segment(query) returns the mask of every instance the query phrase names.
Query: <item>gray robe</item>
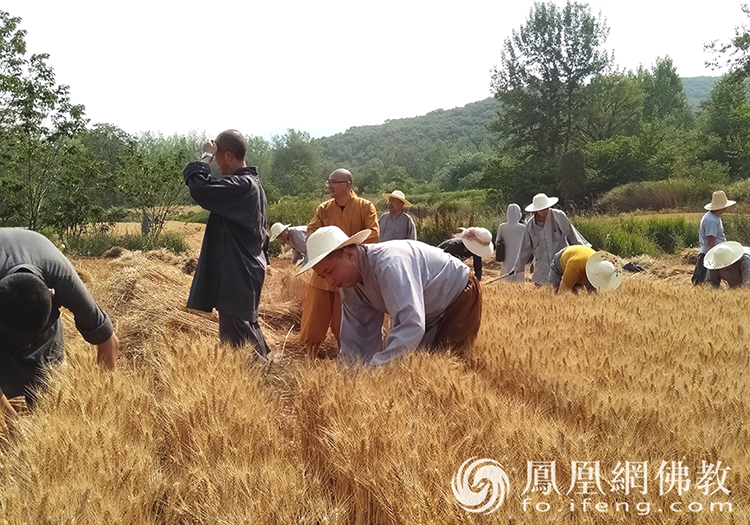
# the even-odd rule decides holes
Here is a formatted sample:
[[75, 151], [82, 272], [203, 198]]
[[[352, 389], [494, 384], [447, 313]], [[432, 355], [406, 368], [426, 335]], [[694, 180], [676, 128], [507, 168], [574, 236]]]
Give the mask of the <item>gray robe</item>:
[[380, 215], [378, 222], [380, 229], [379, 242], [394, 240], [417, 240], [416, 227], [411, 216], [402, 211], [395, 219], [391, 217], [390, 212]]
[[[357, 246], [357, 252], [362, 282], [351, 288], [341, 289], [342, 315], [340, 338], [341, 346], [339, 357], [344, 364], [352, 365], [358, 362], [373, 365], [386, 363], [419, 346], [429, 346], [434, 340], [444, 312], [466, 287], [469, 279], [469, 269], [462, 262], [439, 249], [417, 241], [395, 240], [390, 242]], [[385, 312], [391, 316], [391, 326], [386, 339], [386, 348], [382, 349], [382, 328]]]
[[266, 198], [255, 167], [243, 167], [233, 175], [220, 178], [211, 177], [209, 164], [191, 161], [183, 171], [185, 181], [195, 202], [210, 211], [199, 258], [187, 304], [189, 308], [210, 311], [215, 308], [219, 311], [250, 322], [257, 322], [260, 296], [265, 276], [266, 261], [263, 249], [268, 237], [266, 230]]
[[288, 242], [292, 250], [292, 261], [294, 265], [300, 260], [302, 260], [302, 266], [308, 262], [306, 243], [307, 233], [307, 226], [288, 227], [289, 238]]
[[514, 264], [513, 269], [516, 273], [525, 271], [525, 266], [533, 253], [534, 267], [531, 280], [537, 284], [550, 284], [550, 271], [553, 259], [557, 252], [570, 245], [590, 245], [586, 240], [571, 223], [563, 211], [555, 209], [551, 209], [542, 227], [538, 225], [532, 216], [527, 222], [520, 249]]

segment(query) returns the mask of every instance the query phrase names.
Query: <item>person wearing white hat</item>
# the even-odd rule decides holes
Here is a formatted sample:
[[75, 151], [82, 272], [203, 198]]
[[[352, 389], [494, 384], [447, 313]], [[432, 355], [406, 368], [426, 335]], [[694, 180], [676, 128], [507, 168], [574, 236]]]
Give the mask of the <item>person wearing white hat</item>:
[[[387, 363], [419, 347], [448, 347], [464, 351], [476, 337], [481, 321], [482, 300], [479, 282], [464, 264], [437, 248], [418, 241], [402, 240], [373, 244], [360, 244], [371, 234], [367, 229], [350, 237], [335, 226], [319, 228], [308, 239], [308, 262], [299, 273], [312, 269], [332, 287], [340, 289], [342, 308], [339, 358], [345, 364], [377, 365]], [[391, 326], [383, 347], [382, 328], [385, 313], [391, 316]]]
[[714, 287], [719, 287], [722, 280], [726, 281], [729, 288], [745, 287], [750, 286], [750, 248], [743, 247], [740, 243], [732, 241], [726, 241], [715, 246], [706, 253], [703, 263], [707, 270], [706, 283]]
[[556, 253], [551, 267], [550, 278], [550, 284], [559, 292], [572, 291], [580, 287], [590, 290], [603, 291], [616, 289], [621, 284], [623, 273], [622, 261], [618, 257], [605, 251], [594, 251], [590, 246], [574, 245], [563, 249]]
[[510, 274], [523, 273], [529, 260], [533, 254], [533, 262], [532, 281], [539, 285], [549, 284], [551, 264], [557, 252], [570, 245], [590, 245], [586, 240], [571, 223], [565, 213], [561, 210], [551, 208], [558, 202], [558, 197], [549, 197], [542, 192], [534, 196], [532, 203], [525, 208], [526, 212], [534, 213], [533, 219], [527, 220], [525, 233], [521, 242], [521, 246]]
[[[308, 238], [318, 229], [325, 226], [336, 226], [349, 235], [368, 228], [371, 232], [365, 242], [378, 243], [379, 235], [379, 228], [375, 206], [369, 200], [358, 197], [352, 188], [353, 180], [351, 171], [341, 168], [333, 171], [329, 176], [326, 185], [331, 199], [319, 205], [312, 220], [307, 227]], [[312, 275], [305, 297], [300, 330], [300, 340], [305, 345], [310, 356], [316, 358], [321, 344], [325, 340], [329, 327], [338, 342], [341, 317], [341, 307], [338, 290], [316, 275]]]
[[403, 207], [410, 207], [411, 203], [406, 199], [404, 193], [399, 190], [395, 190], [391, 193], [384, 193], [383, 198], [388, 200], [388, 213], [382, 214], [379, 218], [380, 233], [379, 238], [380, 242], [399, 239], [404, 240], [408, 239], [417, 240], [416, 227], [412, 217], [403, 211]]
[[494, 249], [492, 241], [492, 235], [488, 229], [476, 227], [469, 228], [461, 228], [461, 232], [454, 235], [454, 237], [445, 241], [438, 245], [438, 248], [453, 256], [462, 260], [472, 256], [473, 259], [473, 267], [477, 280], [481, 281], [482, 273], [482, 257], [494, 257]]
[[283, 224], [278, 222], [271, 225], [269, 243], [277, 238], [281, 241], [288, 244], [292, 250], [292, 263], [295, 264], [301, 260], [302, 264], [306, 264], [307, 260], [306, 246], [307, 230], [307, 226], [300, 226], [290, 227], [290, 224]]
[[735, 204], [737, 201], [728, 200], [724, 191], [713, 191], [711, 203], [705, 205], [704, 209], [708, 210], [701, 219], [699, 230], [699, 236], [700, 250], [691, 280], [694, 285], [702, 284], [706, 280], [707, 272], [704, 266], [704, 259], [708, 251], [718, 244], [725, 242], [726, 238], [721, 217], [725, 212], [727, 208]]

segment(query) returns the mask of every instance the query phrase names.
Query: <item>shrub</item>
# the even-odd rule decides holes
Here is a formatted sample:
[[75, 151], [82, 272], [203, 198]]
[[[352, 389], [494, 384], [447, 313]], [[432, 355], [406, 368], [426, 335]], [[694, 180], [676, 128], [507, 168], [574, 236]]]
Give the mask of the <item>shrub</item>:
[[653, 217], [645, 219], [641, 219], [634, 217], [623, 217], [615, 219], [600, 217], [592, 218], [578, 218], [572, 219], [575, 225], [596, 250], [606, 250], [621, 256], [628, 257], [644, 254], [652, 256], [657, 256], [663, 253], [674, 254], [686, 247], [698, 245], [698, 224], [688, 221], [680, 217]]
[[285, 224], [290, 224], [294, 226], [301, 225], [307, 225], [312, 219], [320, 200], [309, 197], [287, 197], [274, 204], [268, 205], [266, 214], [268, 226], [276, 222], [281, 222]]
[[182, 213], [177, 214], [169, 219], [176, 221], [190, 223], [199, 223], [203, 224], [207, 223], [209, 212], [208, 210], [201, 210], [197, 211], [189, 211]]
[[614, 213], [632, 212], [638, 210], [650, 210], [655, 211], [666, 209], [702, 207], [705, 203], [710, 201], [714, 185], [708, 182], [685, 179], [666, 180], [631, 183], [616, 187], [599, 198], [595, 204], [595, 209], [601, 212]]
[[186, 252], [188, 247], [184, 236], [176, 233], [164, 232], [157, 237], [143, 236], [138, 234], [112, 235], [103, 234], [71, 236], [66, 239], [64, 252], [71, 255], [100, 257], [109, 250], [118, 247], [133, 251], [139, 250], [144, 251], [154, 250], [163, 248], [177, 254]]

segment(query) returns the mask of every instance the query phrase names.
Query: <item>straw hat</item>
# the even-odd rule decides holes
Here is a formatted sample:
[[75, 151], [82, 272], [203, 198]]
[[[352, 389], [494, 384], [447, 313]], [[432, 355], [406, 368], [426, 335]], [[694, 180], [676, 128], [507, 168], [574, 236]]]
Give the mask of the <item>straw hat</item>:
[[480, 257], [494, 257], [494, 247], [492, 241], [492, 235], [490, 231], [485, 228], [477, 227], [461, 228], [462, 231], [453, 237], [462, 239], [463, 243], [471, 253]]
[[297, 273], [298, 275], [310, 269], [332, 252], [345, 246], [361, 244], [371, 233], [371, 229], [366, 229], [359, 232], [350, 237], [345, 234], [341, 229], [335, 226], [326, 226], [318, 229], [307, 238], [307, 245], [308, 263], [301, 268]]
[[270, 235], [269, 242], [273, 241], [285, 230], [291, 225], [289, 224], [285, 225], [281, 223], [277, 222], [271, 226], [270, 231]]
[[385, 200], [389, 200], [392, 197], [397, 199], [403, 202], [405, 207], [409, 207], [412, 205], [408, 200], [407, 201], [403, 192], [399, 190], [395, 190], [391, 193], [387, 193], [381, 194]]
[[730, 266], [739, 260], [745, 252], [744, 248], [739, 242], [731, 241], [727, 241], [716, 245], [707, 252], [704, 258], [704, 267], [708, 269], [717, 270]]
[[605, 251], [598, 251], [590, 256], [586, 264], [586, 276], [592, 286], [599, 291], [614, 290], [621, 284], [623, 273], [622, 263], [619, 257]]
[[711, 211], [712, 210], [718, 210], [723, 209], [736, 204], [736, 201], [728, 200], [726, 196], [724, 191], [719, 190], [712, 193], [712, 202], [704, 206], [704, 209]]
[[557, 203], [559, 199], [556, 197], [548, 197], [545, 193], [540, 193], [534, 196], [532, 203], [525, 208], [526, 212], [534, 212], [546, 209], [551, 207]]

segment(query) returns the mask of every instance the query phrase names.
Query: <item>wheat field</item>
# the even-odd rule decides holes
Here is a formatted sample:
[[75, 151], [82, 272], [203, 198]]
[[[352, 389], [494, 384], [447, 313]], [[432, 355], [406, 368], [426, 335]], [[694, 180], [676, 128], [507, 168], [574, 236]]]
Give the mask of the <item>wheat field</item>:
[[[268, 365], [249, 361], [244, 351], [219, 346], [216, 316], [184, 310], [190, 283], [189, 260], [162, 252], [126, 253], [116, 259], [77, 259], [73, 264], [115, 323], [123, 345], [117, 372], [101, 372], [94, 363], [95, 349], [82, 340], [66, 312], [67, 360], [51, 373], [48, 388], [33, 413], [23, 413], [20, 439], [0, 445], [0, 522], [10, 524], [198, 524], [613, 523], [748, 523], [750, 516], [749, 356], [747, 319], [750, 291], [696, 289], [689, 284], [690, 265], [641, 259], [651, 272], [629, 276], [615, 293], [561, 296], [528, 284], [489, 284], [484, 289], [484, 315], [480, 336], [468, 356], [418, 352], [382, 368], [346, 370], [334, 359], [311, 361], [301, 355], [296, 333], [307, 276], [297, 278], [288, 260], [274, 261], [260, 305], [264, 331], [276, 358]], [[471, 513], [452, 491], [453, 475], [470, 458], [494, 459], [508, 476], [506, 497], [492, 513]], [[635, 480], [630, 494], [612, 490], [618, 464], [647, 462], [647, 491]], [[473, 487], [500, 490], [492, 481]]]

